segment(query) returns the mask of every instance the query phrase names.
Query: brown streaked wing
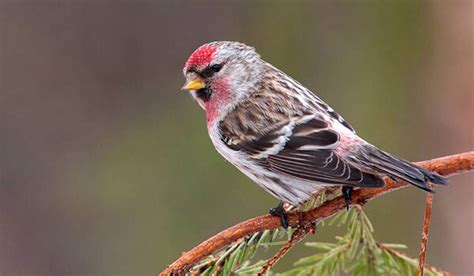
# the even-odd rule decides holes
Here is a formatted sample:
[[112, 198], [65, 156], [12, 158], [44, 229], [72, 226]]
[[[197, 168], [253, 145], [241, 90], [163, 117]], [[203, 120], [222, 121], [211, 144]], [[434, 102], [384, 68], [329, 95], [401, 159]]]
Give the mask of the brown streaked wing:
[[380, 177], [360, 170], [344, 160], [334, 151], [338, 144], [339, 140], [339, 135], [333, 130], [329, 128], [317, 119], [313, 119], [305, 123], [295, 126], [292, 134], [285, 145], [285, 147], [276, 154], [270, 155], [264, 160], [260, 160], [260, 163], [265, 165], [270, 170], [278, 173], [282, 173], [300, 179], [322, 183], [347, 185], [357, 187], [378, 187], [383, 186], [384, 182]]

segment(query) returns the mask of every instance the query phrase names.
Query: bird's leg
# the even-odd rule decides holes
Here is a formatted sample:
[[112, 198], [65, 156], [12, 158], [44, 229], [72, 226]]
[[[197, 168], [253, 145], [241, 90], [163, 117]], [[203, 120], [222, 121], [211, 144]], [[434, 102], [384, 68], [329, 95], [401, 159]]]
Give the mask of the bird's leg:
[[269, 212], [270, 215], [279, 217], [282, 227], [286, 229], [288, 226], [288, 221], [287, 217], [285, 213], [285, 209], [283, 207], [283, 202], [281, 201], [278, 205], [277, 207], [273, 208], [270, 209]]
[[353, 187], [347, 186], [343, 186], [342, 189], [342, 193], [344, 197], [347, 211], [349, 210], [351, 201], [351, 193], [353, 189]]

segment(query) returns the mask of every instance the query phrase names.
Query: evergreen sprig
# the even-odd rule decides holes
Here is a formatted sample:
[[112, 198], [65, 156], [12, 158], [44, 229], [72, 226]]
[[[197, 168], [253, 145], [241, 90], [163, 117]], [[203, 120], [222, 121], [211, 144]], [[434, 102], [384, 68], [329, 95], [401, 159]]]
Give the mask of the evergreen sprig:
[[[406, 248], [406, 245], [398, 244], [379, 243], [375, 240], [373, 234], [374, 230], [370, 221], [360, 207], [356, 207], [348, 212], [341, 212], [330, 221], [329, 225], [337, 224], [339, 226], [346, 225], [347, 233], [341, 237], [336, 236], [336, 241], [332, 243], [322, 242], [306, 242], [306, 246], [316, 249], [317, 253], [310, 256], [304, 257], [295, 262], [295, 268], [281, 273], [269, 273], [283, 276], [302, 275], [339, 275], [344, 273], [358, 276], [373, 275], [417, 275], [418, 260], [409, 257], [397, 250]], [[291, 237], [294, 230], [290, 228], [286, 230], [279, 228], [258, 233], [234, 243], [222, 250], [208, 257], [190, 270], [190, 275], [227, 275], [231, 274], [250, 275], [258, 273], [266, 264], [267, 260], [252, 261], [259, 249], [267, 249], [272, 246], [280, 246], [285, 244]], [[443, 275], [443, 272], [429, 266], [425, 268], [425, 275]]]
[[258, 249], [262, 248], [266, 250], [271, 247], [284, 245], [291, 237], [294, 229], [290, 228], [287, 229], [280, 228], [276, 229], [263, 231], [236, 242], [214, 254], [204, 259], [190, 270], [189, 274], [194, 275], [229, 275], [230, 273], [245, 274], [255, 274], [265, 264], [263, 259], [252, 264], [251, 260], [256, 254]]
[[[418, 263], [416, 259], [411, 258], [400, 252], [395, 249], [405, 249], [407, 246], [400, 244], [389, 244], [379, 243], [374, 239], [373, 234], [374, 230], [368, 218], [361, 208], [354, 208], [349, 212], [342, 212], [332, 220], [330, 224], [336, 223], [347, 226], [347, 231], [345, 235], [341, 237], [336, 237], [336, 243], [312, 242], [305, 243], [308, 246], [317, 249], [319, 252], [313, 255], [302, 258], [295, 263], [296, 268], [279, 274], [283, 276], [296, 275], [339, 275], [343, 272], [353, 275], [416, 275], [417, 271]], [[443, 273], [432, 267], [425, 269], [425, 275], [442, 275]]]

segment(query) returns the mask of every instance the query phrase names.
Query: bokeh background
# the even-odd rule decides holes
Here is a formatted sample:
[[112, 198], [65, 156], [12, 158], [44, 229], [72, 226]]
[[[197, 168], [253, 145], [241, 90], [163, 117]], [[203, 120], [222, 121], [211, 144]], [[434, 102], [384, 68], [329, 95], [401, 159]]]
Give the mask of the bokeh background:
[[[189, 54], [202, 43], [215, 40], [235, 40], [253, 45], [264, 58], [279, 67], [316, 92], [350, 122], [362, 137], [382, 148], [409, 160], [423, 160], [473, 149], [474, 65], [474, 13], [471, 1], [133, 1], [72, 1], [0, 0], [0, 275], [151, 275], [158, 272], [185, 251], [211, 235], [240, 221], [266, 212], [278, 202], [255, 185], [217, 154], [208, 139], [203, 111], [180, 87], [184, 81], [181, 70]], [[450, 187], [437, 189], [427, 261], [458, 276], [474, 274], [473, 239], [474, 178], [471, 174], [452, 177]], [[411, 188], [392, 193], [370, 203], [366, 209], [376, 229], [375, 236], [382, 242], [407, 243], [409, 255], [417, 256], [424, 209], [424, 192]], [[300, 245], [276, 267], [280, 271], [291, 267], [293, 261], [312, 252]], [[323, 226], [311, 239], [332, 241], [335, 229]]]

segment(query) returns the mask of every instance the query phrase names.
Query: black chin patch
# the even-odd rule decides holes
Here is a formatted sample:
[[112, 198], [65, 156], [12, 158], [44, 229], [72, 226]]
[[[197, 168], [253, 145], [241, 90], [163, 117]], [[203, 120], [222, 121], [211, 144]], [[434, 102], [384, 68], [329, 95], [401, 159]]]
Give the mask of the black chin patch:
[[210, 88], [206, 87], [201, 89], [200, 89], [196, 91], [196, 94], [198, 98], [205, 102], [209, 101], [212, 94], [212, 90]]

